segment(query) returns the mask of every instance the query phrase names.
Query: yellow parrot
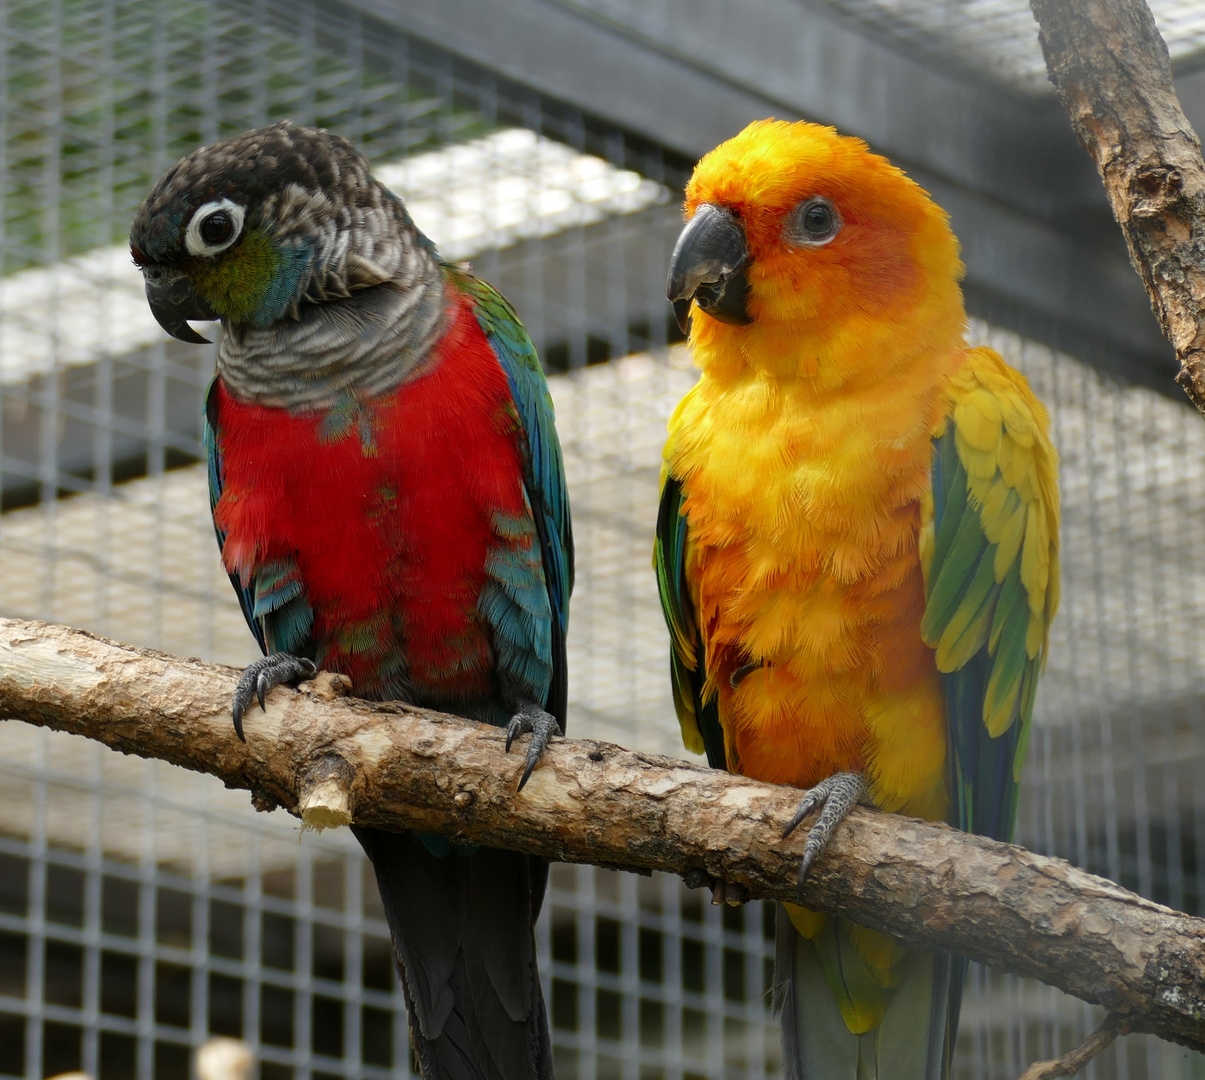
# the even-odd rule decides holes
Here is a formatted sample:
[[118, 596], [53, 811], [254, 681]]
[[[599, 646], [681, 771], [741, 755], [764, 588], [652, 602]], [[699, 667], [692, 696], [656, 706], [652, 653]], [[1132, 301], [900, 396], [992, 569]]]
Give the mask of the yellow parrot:
[[[845, 814], [858, 802], [1007, 840], [1014, 830], [1023, 753], [1059, 590], [1057, 455], [1048, 437], [1049, 416], [1022, 376], [990, 349], [968, 347], [958, 245], [943, 211], [897, 167], [829, 127], [768, 120], [755, 123], [701, 159], [686, 190], [685, 226], [671, 259], [668, 292], [702, 376], [669, 420], [654, 560], [670, 637], [674, 696], [685, 744], [717, 768], [808, 789], [787, 834], [817, 805], [824, 808], [806, 843], [799, 884]], [[947, 1076], [966, 962], [916, 953], [869, 929], [786, 904], [779, 918], [776, 973], [783, 1026], [784, 1075], [792, 1080], [934, 1080]]]

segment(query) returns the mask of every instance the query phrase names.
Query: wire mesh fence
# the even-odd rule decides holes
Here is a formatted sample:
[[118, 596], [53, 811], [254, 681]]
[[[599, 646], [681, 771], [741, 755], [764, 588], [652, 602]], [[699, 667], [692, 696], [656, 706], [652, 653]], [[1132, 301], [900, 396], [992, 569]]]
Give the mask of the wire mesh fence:
[[[187, 1077], [192, 1049], [214, 1034], [239, 1037], [253, 1048], [263, 1080], [287, 1077], [397, 1077], [418, 1075], [408, 1048], [405, 1012], [375, 883], [358, 847], [338, 835], [299, 838], [290, 821], [250, 819], [242, 798], [200, 777], [183, 779], [156, 763], [129, 761], [74, 740], [21, 731], [6, 738], [5, 782], [30, 814], [24, 827], [0, 838], [0, 1076], [45, 1076], [80, 1067], [97, 1077]], [[717, 910], [667, 876], [643, 878], [589, 867], [555, 866], [538, 935], [559, 1075], [602, 1078], [653, 1075], [774, 1076], [778, 1040], [764, 1004], [770, 978], [772, 923], [761, 906]]]
[[[863, 25], [870, 32], [893, 40], [908, 51], [937, 60], [945, 69], [961, 70], [975, 77], [990, 79], [1012, 91], [1038, 96], [1049, 91], [1047, 73], [1029, 5], [1018, 0], [820, 0], [828, 6]], [[1199, 62], [1200, 51], [1205, 42], [1205, 9], [1195, 0], [1151, 0], [1149, 5], [1174, 62]]]
[[[0, 18], [0, 612], [53, 619], [175, 652], [244, 665], [255, 651], [213, 545], [199, 445], [201, 404], [214, 352], [162, 340], [122, 245], [132, 212], [160, 171], [195, 145], [282, 118], [325, 125], [357, 141], [450, 258], [467, 258], [517, 306], [549, 366], [573, 500], [580, 566], [570, 633], [570, 732], [680, 754], [666, 674], [666, 642], [649, 562], [661, 440], [670, 410], [695, 378], [684, 350], [673, 346], [663, 278], [688, 161], [333, 4], [122, 0], [5, 0]], [[253, 1048], [261, 1080], [414, 1076], [384, 922], [359, 849], [339, 834], [301, 835], [291, 819], [254, 813], [242, 792], [10, 722], [0, 728], [0, 1077], [36, 1080], [79, 1067], [104, 1080], [167, 1080], [190, 1075], [192, 1050], [211, 1034], [239, 1036]], [[975, 323], [971, 330], [1025, 370], [1051, 408], [1063, 461], [1065, 586], [1026, 770], [1019, 839], [1191, 912], [1200, 912], [1205, 815], [1200, 639], [1203, 592], [1205, 425], [1178, 402], [1102, 379], [1089, 364]], [[773, 923], [762, 904], [719, 910], [670, 879], [557, 866], [538, 935], [559, 1076], [634, 1080], [778, 1076], [778, 1044], [769, 1002]], [[1094, 1025], [1094, 1011], [1050, 989], [973, 968], [958, 1047], [958, 1077], [1014, 1078], [1030, 1060], [1064, 1050]], [[1151, 1039], [1128, 1037], [1088, 1070], [1098, 1079], [1205, 1076], [1200, 1059]]]

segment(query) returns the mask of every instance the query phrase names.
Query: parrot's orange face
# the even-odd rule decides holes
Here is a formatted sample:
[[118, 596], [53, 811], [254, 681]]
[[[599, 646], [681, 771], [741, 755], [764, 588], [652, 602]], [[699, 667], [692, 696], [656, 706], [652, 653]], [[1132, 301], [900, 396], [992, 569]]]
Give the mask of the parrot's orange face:
[[724, 323], [741, 325], [856, 318], [891, 319], [916, 308], [931, 287], [954, 288], [963, 271], [945, 213], [904, 173], [857, 140], [816, 124], [767, 120], [754, 123], [701, 159], [687, 188], [685, 210], [688, 221], [673, 256], [668, 293], [682, 324], [693, 300], [702, 311]]

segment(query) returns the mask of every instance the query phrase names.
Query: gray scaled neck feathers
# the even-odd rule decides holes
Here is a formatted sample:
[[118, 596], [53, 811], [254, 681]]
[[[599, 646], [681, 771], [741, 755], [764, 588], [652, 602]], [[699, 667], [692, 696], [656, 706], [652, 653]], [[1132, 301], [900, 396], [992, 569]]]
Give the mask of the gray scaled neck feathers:
[[285, 315], [266, 325], [224, 323], [216, 366], [229, 392], [239, 399], [296, 413], [326, 409], [350, 397], [362, 401], [381, 395], [422, 372], [444, 330], [444, 276], [435, 250], [411, 222], [402, 202], [367, 176], [354, 206], [336, 204], [329, 196], [289, 185], [264, 207], [263, 220], [275, 223], [273, 238], [286, 272], [294, 274], [293, 299]]

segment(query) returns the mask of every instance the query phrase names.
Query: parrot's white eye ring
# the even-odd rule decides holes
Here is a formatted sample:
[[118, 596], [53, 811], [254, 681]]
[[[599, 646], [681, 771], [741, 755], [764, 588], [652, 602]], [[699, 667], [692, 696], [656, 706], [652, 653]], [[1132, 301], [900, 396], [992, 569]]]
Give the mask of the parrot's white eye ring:
[[245, 209], [229, 199], [224, 198], [204, 204], [195, 211], [188, 225], [185, 235], [185, 247], [190, 254], [204, 256], [216, 255], [230, 247], [240, 236], [245, 218]]
[[842, 219], [837, 209], [830, 200], [821, 196], [815, 196], [798, 203], [787, 216], [783, 229], [783, 239], [788, 246], [813, 248], [826, 245], [834, 239], [842, 227]]

